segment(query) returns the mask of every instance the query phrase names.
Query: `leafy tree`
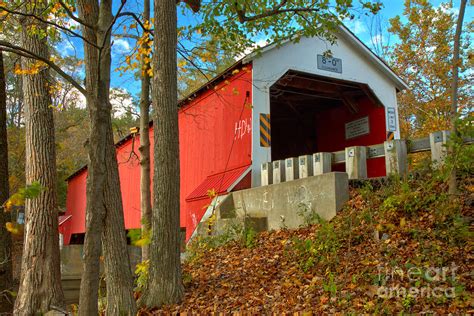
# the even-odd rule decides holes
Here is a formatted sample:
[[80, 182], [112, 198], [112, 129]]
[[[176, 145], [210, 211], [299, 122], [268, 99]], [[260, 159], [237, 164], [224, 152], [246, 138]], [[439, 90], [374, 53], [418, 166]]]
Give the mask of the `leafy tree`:
[[105, 272], [107, 276], [107, 314], [113, 315], [120, 314], [134, 314], [136, 309], [132, 291], [132, 283], [129, 260], [122, 260], [128, 257], [124, 227], [123, 208], [121, 196], [118, 168], [112, 129], [111, 114], [112, 108], [110, 103], [111, 29], [125, 3], [123, 0], [116, 16], [112, 15], [112, 1], [78, 0], [79, 21], [83, 35], [86, 76], [84, 94], [86, 95], [91, 127], [90, 131], [88, 149], [89, 156], [87, 190], [86, 223], [86, 234], [84, 246], [85, 263], [81, 283], [79, 315], [96, 315], [98, 311], [98, 294], [99, 262], [102, 247], [105, 258]]
[[[447, 2], [435, 8], [428, 0], [406, 0], [404, 14], [406, 22], [399, 16], [390, 20], [391, 27], [389, 31], [398, 37], [399, 41], [394, 46], [391, 56], [391, 62], [394, 69], [409, 85], [410, 89], [402, 92], [398, 99], [401, 131], [403, 136], [424, 136], [433, 131], [450, 129], [451, 123], [452, 84], [453, 74], [453, 54], [456, 19], [451, 10], [453, 6]], [[473, 74], [469, 70], [469, 55], [472, 54], [472, 49], [469, 45], [469, 31], [462, 35], [462, 44], [460, 48], [459, 75], [459, 86], [457, 90], [459, 94], [459, 100], [458, 113], [466, 113], [472, 103], [472, 95], [470, 91], [473, 81]]]
[[[111, 48], [110, 31], [117, 19], [127, 13], [122, 11], [126, 1], [122, 1], [116, 15], [112, 15], [112, 1], [81, 0], [77, 2], [78, 16], [74, 14], [75, 8], [69, 3], [59, 0], [50, 2], [36, 1], [17, 4], [0, 2], [1, 17], [16, 17], [32, 19], [49, 27], [40, 30], [40, 35], [58, 36], [60, 31], [83, 40], [84, 45], [85, 59], [85, 87], [75, 79], [57, 62], [8, 40], [0, 39], [0, 47], [5, 51], [11, 52], [23, 57], [38, 60], [21, 75], [35, 72], [46, 65], [60, 75], [85, 96], [89, 112], [90, 132], [87, 146], [89, 159], [88, 170], [86, 220], [86, 235], [84, 249], [84, 270], [81, 282], [81, 289], [79, 315], [98, 315], [99, 262], [102, 249], [105, 260], [105, 272], [107, 276], [107, 313], [113, 315], [122, 313], [134, 314], [136, 309], [132, 291], [132, 281], [129, 261], [122, 259], [128, 257], [126, 243], [120, 187], [111, 118], [111, 107], [109, 93], [110, 81]], [[25, 15], [24, 9], [37, 8], [39, 3], [44, 10]], [[80, 32], [70, 25], [68, 19], [80, 24]], [[0, 24], [1, 29], [5, 24]]]
[[[58, 229], [57, 197], [56, 192], [56, 158], [53, 115], [51, 106], [51, 98], [48, 90], [49, 70], [37, 61], [23, 57], [21, 61], [21, 68], [16, 71], [23, 75], [23, 94], [25, 109], [26, 169], [25, 167], [26, 183], [31, 184], [37, 181], [46, 189], [40, 192], [37, 197], [25, 201], [25, 243], [23, 249], [20, 284], [17, 297], [15, 301], [14, 315], [30, 315], [39, 312], [46, 312], [55, 307], [64, 308], [64, 297], [61, 284]], [[45, 59], [50, 59], [47, 40], [47, 25], [33, 18], [25, 16], [21, 21], [21, 35], [22, 47]], [[21, 8], [24, 14], [40, 14], [45, 7], [45, 3], [39, 2], [34, 6]]]
[[[453, 75], [451, 87], [451, 111], [450, 115], [451, 131], [454, 136], [459, 136], [458, 133], [458, 98], [459, 70], [459, 63], [461, 40], [462, 29], [464, 16], [467, 0], [461, 0], [459, 15], [456, 25], [456, 30], [454, 40], [453, 49], [452, 72]], [[453, 166], [450, 173], [449, 180], [449, 192], [453, 197], [457, 192], [456, 167]], [[448, 154], [454, 155], [454, 147], [452, 143], [448, 148]]]
[[[179, 186], [180, 181], [178, 131], [177, 86], [177, 71], [178, 33], [176, 0], [155, 1], [154, 12], [154, 41], [152, 97], [154, 108], [154, 158], [152, 234], [150, 250], [150, 262], [148, 283], [139, 303], [151, 307], [180, 302], [183, 294], [180, 263], [179, 237], [180, 233]], [[262, 0], [251, 2], [222, 1], [218, 2], [202, 2], [198, 0], [184, 1], [195, 12], [200, 11], [203, 23], [191, 28], [205, 36], [216, 34], [222, 41], [222, 49], [236, 51], [252, 47], [253, 41], [259, 36], [266, 36], [269, 40], [279, 44], [288, 39], [298, 40], [300, 36], [322, 36], [331, 40], [335, 39], [332, 33], [341, 18], [352, 17], [352, 0], [336, 1], [335, 4], [328, 1], [315, 2], [311, 1], [271, 1]], [[364, 2], [362, 6], [376, 13], [380, 7], [379, 3]]]
[[222, 45], [219, 39], [214, 36], [205, 39], [203, 43], [198, 43], [191, 49], [187, 49], [181, 45], [178, 61], [178, 96], [180, 99], [186, 97], [214, 77], [237, 61], [234, 54], [230, 51], [224, 51], [221, 47]]

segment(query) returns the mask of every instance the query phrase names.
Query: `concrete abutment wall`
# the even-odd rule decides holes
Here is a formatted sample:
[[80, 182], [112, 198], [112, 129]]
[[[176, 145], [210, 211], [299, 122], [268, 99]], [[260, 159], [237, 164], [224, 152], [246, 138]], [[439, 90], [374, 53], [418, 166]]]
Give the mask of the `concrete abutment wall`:
[[229, 229], [232, 224], [244, 225], [252, 227], [257, 231], [272, 230], [287, 228], [291, 229], [305, 225], [307, 216], [317, 215], [326, 220], [331, 220], [349, 199], [349, 184], [347, 172], [332, 172], [296, 180], [233, 192], [224, 198], [214, 210], [215, 216], [215, 222], [212, 228], [212, 232], [209, 232], [209, 219], [212, 214], [207, 214], [199, 224], [195, 235], [202, 236], [222, 233]]

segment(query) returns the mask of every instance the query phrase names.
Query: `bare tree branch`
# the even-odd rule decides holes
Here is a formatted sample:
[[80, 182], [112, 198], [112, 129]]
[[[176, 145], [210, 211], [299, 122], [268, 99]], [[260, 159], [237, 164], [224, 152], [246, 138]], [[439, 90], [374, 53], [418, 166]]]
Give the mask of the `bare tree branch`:
[[13, 53], [24, 57], [38, 60], [43, 62], [46, 64], [72, 85], [85, 96], [87, 95], [87, 91], [74, 79], [69, 75], [63, 71], [60, 67], [51, 61], [46, 58], [40, 56], [19, 46], [14, 45], [6, 41], [0, 40], [0, 48], [4, 51]]
[[294, 13], [305, 12], [317, 12], [321, 10], [319, 8], [303, 7], [283, 9], [282, 8], [287, 2], [287, 0], [283, 0], [273, 8], [266, 11], [260, 14], [255, 15], [251, 16], [246, 16], [246, 12], [245, 8], [240, 10], [237, 2], [233, 3], [240, 23], [252, 21], [272, 16], [290, 12]]
[[112, 36], [118, 38], [128, 38], [136, 40], [139, 40], [140, 38], [141, 37], [136, 35], [130, 34], [114, 34], [113, 32]]
[[69, 8], [62, 0], [57, 0], [65, 11], [68, 16], [73, 20], [84, 26], [85, 26], [94, 30], [96, 29], [96, 27], [87, 23], [81, 19], [75, 16], [74, 15], [72, 11]]
[[[188, 58], [184, 52], [186, 51], [178, 49], [177, 51], [180, 55], [181, 56], [194, 67], [202, 74], [207, 81], [210, 81], [210, 79], [203, 71], [192, 59]], [[182, 43], [178, 42], [178, 46], [179, 44], [183, 49], [184, 47], [184, 45]]]
[[[107, 39], [108, 35], [110, 32], [113, 26], [119, 17], [122, 10], [126, 3], [126, 0], [122, 0], [119, 8], [116, 15], [114, 17], [104, 35], [102, 45], [101, 43], [100, 50], [102, 50], [103, 49]], [[100, 57], [99, 58], [100, 60]]]
[[116, 18], [127, 16], [128, 16], [132, 17], [140, 26], [144, 31], [149, 32], [150, 32], [151, 35], [153, 31], [153, 29], [147, 29], [145, 26], [136, 14], [131, 12], [122, 12], [118, 14], [117, 13]]

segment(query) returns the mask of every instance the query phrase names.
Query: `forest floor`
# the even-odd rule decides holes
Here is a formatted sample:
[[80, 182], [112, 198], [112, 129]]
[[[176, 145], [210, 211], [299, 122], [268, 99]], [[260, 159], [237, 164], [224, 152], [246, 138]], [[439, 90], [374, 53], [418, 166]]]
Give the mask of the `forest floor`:
[[467, 176], [462, 180], [460, 196], [454, 202], [448, 197], [446, 184], [437, 175], [429, 173], [406, 180], [392, 180], [387, 184], [379, 185], [369, 182], [351, 190], [350, 199], [345, 208], [330, 222], [318, 222], [317, 218], [308, 219], [308, 226], [298, 229], [256, 233], [247, 229], [238, 237], [208, 237], [195, 242], [189, 249], [190, 257], [184, 265], [185, 296], [182, 303], [149, 312], [141, 311], [142, 315], [165, 313], [208, 313], [212, 312], [266, 314], [272, 313], [331, 314], [365, 313], [378, 314], [413, 313], [457, 314], [474, 313], [473, 288], [473, 260], [474, 178]]

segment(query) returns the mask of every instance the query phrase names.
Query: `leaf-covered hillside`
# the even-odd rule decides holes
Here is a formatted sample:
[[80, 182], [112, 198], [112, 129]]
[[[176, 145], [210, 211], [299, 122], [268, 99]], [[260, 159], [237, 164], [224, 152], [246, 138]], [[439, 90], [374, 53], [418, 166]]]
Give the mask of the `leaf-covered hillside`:
[[386, 183], [370, 182], [355, 184], [358, 188], [351, 188], [351, 199], [343, 211], [330, 223], [311, 224], [301, 229], [267, 232], [256, 234], [250, 230], [240, 230], [237, 240], [229, 241], [231, 234], [221, 237], [211, 237], [195, 242], [190, 250], [191, 256], [184, 266], [186, 295], [181, 305], [166, 307], [165, 312], [244, 312], [257, 313], [288, 312], [339, 313], [371, 313], [382, 314], [431, 312], [440, 314], [455, 313], [468, 313], [474, 311], [472, 298], [473, 282], [472, 228], [474, 189], [474, 179], [468, 178], [463, 181], [461, 195], [456, 202], [451, 201], [445, 192], [447, 188], [436, 175], [426, 174], [407, 180], [390, 180]]

